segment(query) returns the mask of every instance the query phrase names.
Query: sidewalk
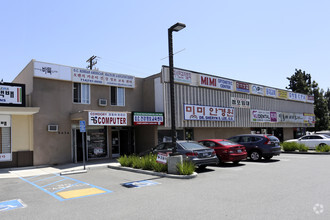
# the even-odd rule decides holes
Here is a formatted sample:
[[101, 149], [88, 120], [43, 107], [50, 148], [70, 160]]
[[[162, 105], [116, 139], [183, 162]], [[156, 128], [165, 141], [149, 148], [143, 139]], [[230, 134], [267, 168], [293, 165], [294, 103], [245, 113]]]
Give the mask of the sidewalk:
[[296, 150], [298, 151], [283, 151], [282, 149], [281, 154], [304, 154], [319, 155], [330, 155], [330, 152], [318, 152], [311, 150], [309, 150], [305, 152], [303, 150], [303, 152]]
[[[6, 168], [0, 169], [0, 179], [3, 178], [12, 178], [25, 177], [41, 175], [54, 174], [58, 174], [71, 172], [84, 171], [84, 168], [83, 163], [70, 163], [68, 164], [63, 164], [54, 166], [50, 166], [46, 165], [42, 166], [19, 167], [11, 168]], [[86, 170], [94, 169], [102, 167], [107, 167], [110, 165], [114, 165], [118, 164], [117, 160], [115, 159], [109, 159], [105, 160], [98, 160], [90, 161], [86, 162], [85, 166]]]

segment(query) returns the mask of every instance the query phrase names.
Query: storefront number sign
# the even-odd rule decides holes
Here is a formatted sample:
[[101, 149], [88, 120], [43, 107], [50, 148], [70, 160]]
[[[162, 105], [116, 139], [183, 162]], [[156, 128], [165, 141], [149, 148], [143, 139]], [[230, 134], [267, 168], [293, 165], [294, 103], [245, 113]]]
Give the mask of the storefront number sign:
[[184, 119], [187, 120], [194, 120], [215, 121], [235, 121], [235, 109], [233, 108], [220, 107], [212, 106], [207, 106], [195, 105], [185, 104], [184, 107]]
[[134, 125], [164, 125], [164, 113], [157, 113], [139, 112], [133, 112], [133, 121]]
[[89, 112], [88, 117], [88, 125], [92, 125], [109, 126], [126, 126], [127, 124], [127, 113], [115, 112]]

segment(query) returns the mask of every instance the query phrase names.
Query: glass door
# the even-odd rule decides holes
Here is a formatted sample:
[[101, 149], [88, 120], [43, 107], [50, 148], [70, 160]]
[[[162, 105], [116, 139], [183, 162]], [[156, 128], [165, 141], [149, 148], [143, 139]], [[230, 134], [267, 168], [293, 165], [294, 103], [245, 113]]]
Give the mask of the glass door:
[[112, 158], [115, 158], [120, 156], [120, 147], [119, 134], [119, 130], [112, 130], [112, 134], [111, 136], [112, 142], [111, 140], [112, 148]]

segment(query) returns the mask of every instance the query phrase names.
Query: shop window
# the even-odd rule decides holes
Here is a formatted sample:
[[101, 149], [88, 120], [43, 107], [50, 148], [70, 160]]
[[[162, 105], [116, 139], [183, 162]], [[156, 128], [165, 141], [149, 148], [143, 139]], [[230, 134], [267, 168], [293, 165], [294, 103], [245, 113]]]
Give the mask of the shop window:
[[116, 87], [111, 87], [110, 95], [111, 99], [111, 105], [116, 106], [125, 106], [125, 90], [124, 88]]
[[10, 127], [0, 127], [0, 154], [4, 154], [11, 153], [11, 140]]
[[[172, 141], [171, 134], [171, 130], [158, 130], [158, 143], [165, 142], [170, 142]], [[184, 134], [183, 130], [176, 130], [177, 138], [177, 140], [183, 140], [184, 136]]]
[[90, 86], [89, 84], [73, 83], [73, 102], [75, 103], [86, 104], [90, 104]]
[[93, 127], [88, 127], [87, 133], [88, 153], [88, 157], [89, 159], [98, 158], [104, 158], [108, 156], [107, 143], [107, 131], [106, 127], [98, 128], [99, 127], [91, 128]]

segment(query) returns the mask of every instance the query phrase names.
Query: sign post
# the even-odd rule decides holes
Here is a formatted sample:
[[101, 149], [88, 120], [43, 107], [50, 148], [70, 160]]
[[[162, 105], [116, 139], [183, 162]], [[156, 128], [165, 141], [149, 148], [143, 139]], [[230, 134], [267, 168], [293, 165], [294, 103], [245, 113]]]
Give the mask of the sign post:
[[86, 123], [83, 119], [82, 121], [79, 121], [80, 129], [81, 134], [82, 132], [82, 146], [83, 156], [83, 160], [84, 170], [86, 170], [85, 163], [85, 140], [84, 138], [86, 130]]

